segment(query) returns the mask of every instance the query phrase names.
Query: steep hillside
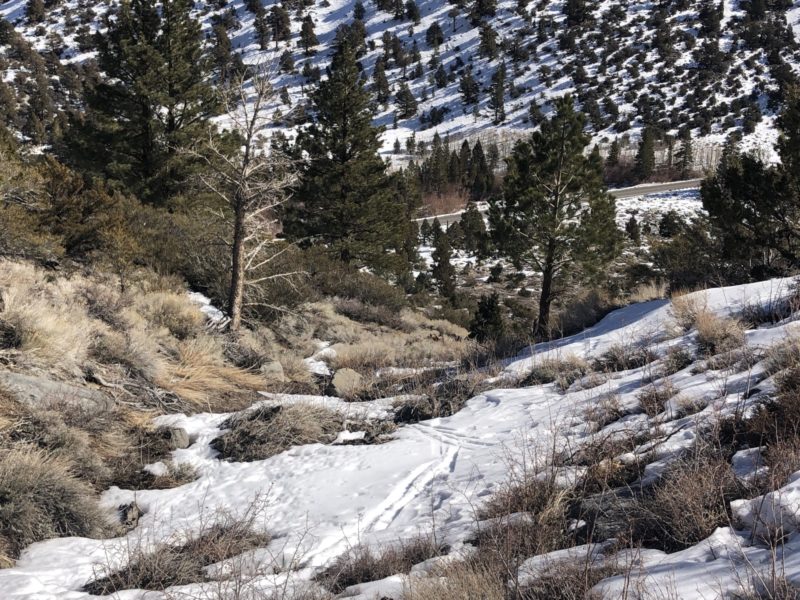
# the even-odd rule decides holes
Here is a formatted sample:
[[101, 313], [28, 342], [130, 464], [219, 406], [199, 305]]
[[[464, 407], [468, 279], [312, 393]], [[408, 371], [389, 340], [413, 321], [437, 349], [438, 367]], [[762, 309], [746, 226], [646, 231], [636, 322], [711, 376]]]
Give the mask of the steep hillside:
[[[240, 63], [269, 61], [280, 69], [276, 84], [286, 90], [280, 107], [286, 128], [302, 122], [307, 94], [326, 67], [338, 28], [349, 24], [351, 34], [364, 40], [361, 63], [379, 99], [377, 122], [386, 127], [384, 151], [402, 153], [416, 141], [429, 140], [435, 131], [453, 138], [478, 135], [500, 143], [518, 136], [551, 110], [550, 99], [573, 91], [589, 116], [598, 142], [638, 133], [644, 124], [676, 137], [685, 130], [704, 140], [695, 158], [700, 166], [711, 163], [728, 134], [740, 132], [747, 148], [767, 148], [774, 137], [773, 120], [784, 89], [794, 79], [800, 59], [800, 51], [792, 29], [798, 16], [789, 0], [727, 0], [719, 4], [702, 0], [687, 0], [653, 3], [642, 0], [620, 4], [587, 0], [544, 2], [478, 0], [445, 4], [439, 0], [358, 2], [345, 1], [221, 2], [197, 2], [196, 13], [202, 19], [218, 76]], [[0, 6], [0, 13], [13, 28], [2, 33], [5, 83], [0, 91], [8, 102], [19, 102], [22, 116], [11, 123], [35, 138], [46, 139], [45, 131], [62, 127], [52, 115], [76, 105], [74, 99], [90, 76], [94, 33], [103, 30], [103, 21], [115, 2], [10, 0]], [[22, 40], [31, 44], [40, 58], [35, 58]], [[661, 151], [670, 152], [666, 137]]]

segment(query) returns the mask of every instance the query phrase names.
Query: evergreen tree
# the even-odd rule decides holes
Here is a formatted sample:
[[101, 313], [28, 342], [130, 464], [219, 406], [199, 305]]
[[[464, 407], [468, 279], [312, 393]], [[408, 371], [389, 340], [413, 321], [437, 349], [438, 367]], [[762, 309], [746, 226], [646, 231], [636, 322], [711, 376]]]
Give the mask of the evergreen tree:
[[275, 4], [270, 11], [269, 22], [271, 29], [271, 36], [275, 43], [277, 49], [279, 42], [290, 40], [291, 30], [290, 14], [281, 4]]
[[417, 112], [417, 102], [413, 94], [406, 83], [403, 81], [396, 95], [396, 101], [398, 106], [400, 118], [407, 119], [414, 116]]
[[480, 298], [477, 308], [469, 327], [469, 337], [475, 339], [480, 343], [496, 341], [503, 337], [505, 328], [498, 294], [495, 292]]
[[602, 164], [597, 153], [584, 154], [590, 139], [584, 132], [585, 116], [575, 111], [570, 96], [556, 100], [556, 113], [525, 141], [516, 144], [510, 157], [501, 195], [491, 201], [490, 219], [493, 239], [499, 248], [520, 265], [528, 265], [542, 274], [536, 332], [539, 336], [549, 333], [551, 304], [566, 292], [568, 285], [576, 280], [594, 281], [603, 275], [603, 270], [619, 252], [620, 238], [615, 222], [615, 200], [607, 194], [602, 182]]
[[502, 123], [506, 119], [504, 97], [505, 97], [506, 69], [505, 63], [501, 63], [497, 70], [492, 77], [491, 95], [489, 101], [489, 107], [493, 110], [494, 114], [493, 121], [495, 125]]
[[681, 145], [676, 156], [679, 170], [682, 177], [688, 177], [691, 173], [694, 162], [694, 156], [691, 135], [691, 131], [687, 128], [685, 128], [681, 136]]
[[28, 24], [37, 24], [43, 22], [45, 18], [45, 5], [43, 0], [28, 0], [25, 9], [25, 14]]
[[469, 177], [471, 198], [474, 200], [482, 200], [492, 191], [494, 180], [494, 176], [489, 167], [482, 148], [481, 142], [478, 140], [473, 148], [470, 160]]
[[313, 123], [299, 134], [298, 145], [306, 157], [302, 166], [300, 184], [287, 210], [284, 226], [288, 238], [321, 243], [332, 254], [343, 261], [368, 266], [380, 272], [400, 272], [409, 267], [401, 251], [407, 239], [409, 223], [408, 207], [398, 202], [396, 179], [387, 172], [387, 164], [380, 158], [380, 130], [372, 125], [373, 114], [372, 101], [361, 79], [354, 48], [346, 41], [334, 54], [328, 78], [323, 80], [312, 95]]
[[301, 28], [300, 39], [300, 43], [306, 56], [309, 56], [315, 53], [314, 47], [318, 44], [318, 41], [315, 32], [315, 27], [312, 19], [310, 15], [307, 15], [303, 20]]
[[409, 20], [416, 24], [419, 24], [421, 17], [420, 11], [415, 1], [416, 0], [406, 0], [406, 15]]
[[269, 41], [270, 43], [271, 26], [266, 14], [263, 10], [257, 14], [254, 21], [254, 27], [257, 41], [258, 41], [260, 50], [264, 50], [268, 49]]
[[471, 23], [475, 26], [479, 25], [484, 18], [496, 16], [496, 0], [474, 0], [470, 14]]
[[466, 70], [459, 83], [459, 90], [462, 96], [463, 103], [467, 105], [475, 104], [478, 102], [480, 89], [472, 74], [471, 70]]
[[615, 138], [612, 143], [609, 149], [608, 155], [606, 161], [607, 166], [612, 167], [618, 166], [620, 162], [620, 157], [621, 151], [619, 141]]
[[212, 55], [215, 65], [219, 82], [223, 84], [227, 82], [231, 75], [231, 59], [232, 45], [225, 28], [222, 24], [217, 24], [212, 27], [212, 34], [214, 41], [212, 48]]
[[484, 22], [481, 26], [479, 36], [480, 34], [479, 52], [481, 56], [490, 59], [496, 58], [498, 53], [497, 44], [497, 34], [489, 22]]
[[208, 136], [209, 120], [218, 108], [216, 95], [208, 83], [209, 63], [203, 52], [200, 24], [190, 16], [191, 4], [189, 0], [166, 0], [159, 11], [154, 0], [133, 0], [122, 4], [116, 18], [108, 21], [105, 34], [98, 38], [98, 64], [105, 77], [87, 94], [85, 116], [82, 122], [75, 122], [73, 133], [67, 141], [64, 158], [91, 172], [102, 174], [122, 184], [140, 198], [152, 202], [163, 202], [179, 189], [191, 169], [190, 160], [179, 149], [188, 147], [199, 138]]
[[655, 134], [651, 127], [645, 127], [642, 132], [642, 136], [637, 153], [636, 160], [636, 175], [639, 181], [645, 181], [653, 175], [655, 168]]
[[286, 49], [281, 55], [279, 59], [279, 65], [281, 72], [286, 73], [291, 73], [295, 70], [295, 65], [294, 61], [293, 54], [290, 49]]
[[436, 283], [439, 293], [443, 298], [452, 299], [455, 297], [456, 285], [456, 276], [455, 267], [451, 264], [452, 254], [452, 248], [448, 234], [441, 227], [437, 218], [433, 225], [433, 243], [434, 249], [432, 255], [433, 263], [431, 271], [431, 275]]
[[427, 45], [431, 48], [438, 48], [444, 41], [444, 34], [438, 22], [434, 21], [429, 27], [426, 32], [426, 41]]
[[636, 215], [631, 214], [630, 218], [626, 223], [625, 229], [628, 236], [632, 243], [637, 247], [641, 245], [641, 229], [638, 221], [635, 216]]
[[434, 81], [437, 87], [437, 88], [441, 89], [446, 87], [448, 83], [448, 79], [447, 74], [442, 64], [439, 65], [434, 74]]
[[356, 20], [363, 21], [366, 15], [366, 11], [364, 6], [361, 0], [357, 0], [354, 5], [353, 12], [353, 18]]
[[586, 4], [586, 0], [566, 0], [564, 7], [564, 13], [567, 18], [567, 25], [571, 27], [579, 25], [585, 22], [588, 17], [588, 12]]
[[486, 256], [487, 252], [487, 236], [485, 224], [483, 216], [478, 210], [475, 202], [469, 202], [466, 209], [461, 218], [461, 225], [463, 232], [464, 240], [463, 244], [464, 250], [471, 254], [482, 258]]
[[385, 72], [384, 59], [381, 55], [376, 61], [373, 73], [373, 85], [376, 98], [382, 105], [389, 101], [390, 94], [390, 89], [388, 79]]

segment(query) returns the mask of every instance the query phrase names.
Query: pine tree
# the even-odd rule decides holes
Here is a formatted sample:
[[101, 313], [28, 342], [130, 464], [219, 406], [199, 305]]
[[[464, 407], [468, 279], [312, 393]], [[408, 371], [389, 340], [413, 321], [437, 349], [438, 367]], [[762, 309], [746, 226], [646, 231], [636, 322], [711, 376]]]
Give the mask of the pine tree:
[[472, 150], [470, 162], [470, 170], [469, 177], [471, 198], [476, 201], [484, 199], [491, 192], [493, 187], [494, 177], [487, 163], [482, 147], [481, 142], [478, 140]]
[[287, 49], [280, 55], [279, 61], [279, 65], [281, 72], [286, 73], [291, 73], [294, 71], [295, 67], [294, 59], [291, 50]]
[[441, 89], [446, 87], [448, 83], [448, 79], [447, 74], [442, 64], [440, 64], [436, 70], [434, 74], [434, 81], [437, 87], [437, 88]]
[[318, 41], [315, 32], [315, 27], [312, 19], [310, 15], [307, 15], [303, 20], [301, 27], [300, 40], [301, 47], [304, 49], [305, 56], [309, 56], [315, 53], [314, 47], [318, 44]]
[[165, 0], [158, 11], [155, 0], [133, 0], [122, 4], [116, 18], [108, 22], [105, 34], [99, 37], [98, 64], [105, 76], [86, 96], [86, 115], [82, 122], [75, 122], [73, 134], [69, 136], [63, 157], [67, 161], [121, 183], [140, 198], [150, 202], [163, 202], [178, 190], [192, 168], [191, 161], [179, 149], [188, 147], [200, 137], [208, 137], [209, 119], [218, 109], [217, 97], [209, 83], [209, 62], [204, 54], [200, 24], [190, 16], [191, 4], [188, 0]]
[[366, 10], [361, 0], [357, 0], [354, 5], [353, 12], [353, 16], [354, 20], [363, 21], [366, 15]]
[[490, 294], [482, 296], [479, 300], [477, 308], [469, 327], [469, 337], [475, 339], [480, 343], [496, 341], [503, 337], [505, 328], [498, 294], [494, 292]]
[[264, 50], [268, 49], [269, 41], [270, 43], [271, 26], [266, 14], [263, 10], [257, 14], [254, 21], [254, 27], [260, 50]]
[[694, 160], [693, 148], [690, 129], [686, 128], [682, 133], [681, 138], [681, 145], [676, 155], [681, 177], [685, 178], [689, 176], [693, 168]]
[[390, 97], [390, 89], [388, 79], [385, 72], [384, 59], [381, 55], [376, 61], [373, 73], [373, 84], [376, 100], [382, 104], [386, 104]]
[[633, 244], [637, 247], [641, 245], [641, 229], [638, 221], [635, 216], [632, 213], [625, 226], [626, 233]]
[[471, 70], [466, 70], [459, 83], [459, 90], [462, 96], [463, 103], [467, 105], [477, 104], [478, 100], [479, 92], [479, 87], [472, 74]]
[[636, 160], [636, 175], [639, 181], [645, 181], [653, 175], [655, 168], [655, 134], [650, 127], [645, 127], [642, 132], [642, 136], [637, 153]]
[[496, 0], [474, 0], [470, 13], [471, 22], [474, 26], [478, 26], [483, 19], [489, 17], [494, 17], [496, 14]]
[[420, 11], [415, 1], [416, 0], [406, 0], [405, 8], [407, 18], [416, 24], [419, 24], [421, 17]]
[[409, 225], [408, 208], [397, 200], [395, 178], [387, 172], [387, 164], [380, 158], [380, 130], [373, 126], [372, 100], [361, 79], [354, 48], [346, 42], [335, 51], [328, 78], [322, 81], [312, 95], [313, 121], [309, 128], [299, 134], [298, 145], [306, 157], [302, 166], [300, 184], [288, 208], [283, 228], [290, 239], [312, 241], [321, 244], [333, 255], [345, 262], [368, 266], [380, 272], [400, 272], [408, 266], [400, 251], [405, 243]]
[[212, 56], [216, 68], [218, 79], [222, 84], [226, 83], [229, 79], [231, 75], [231, 59], [232, 45], [225, 28], [222, 24], [217, 24], [212, 27], [212, 33], [214, 41], [212, 48]]
[[621, 151], [619, 141], [615, 138], [612, 143], [609, 149], [608, 155], [606, 161], [607, 166], [614, 167], [618, 165], [620, 161], [620, 155]]
[[502, 123], [506, 119], [504, 98], [505, 96], [506, 70], [505, 63], [501, 63], [497, 70], [492, 77], [491, 95], [489, 101], [489, 107], [493, 110], [494, 114], [493, 121], [495, 125]]
[[444, 41], [444, 34], [438, 22], [434, 21], [429, 27], [426, 32], [426, 43], [431, 48], [438, 48]]
[[287, 10], [281, 4], [275, 4], [270, 11], [269, 22], [271, 29], [271, 35], [277, 49], [279, 42], [290, 40], [291, 28], [290, 16]]
[[403, 119], [407, 119], [414, 116], [417, 112], [417, 102], [413, 94], [406, 83], [403, 81], [396, 95], [396, 100], [399, 111], [399, 117]]
[[510, 157], [501, 195], [491, 200], [490, 217], [493, 238], [499, 249], [520, 265], [526, 265], [541, 273], [541, 282], [536, 334], [545, 335], [549, 332], [551, 305], [565, 293], [567, 284], [577, 279], [587, 281], [595, 280], [603, 275], [603, 270], [619, 251], [620, 239], [615, 222], [614, 199], [606, 193], [602, 180], [602, 165], [596, 153], [584, 154], [590, 139], [584, 132], [586, 117], [574, 110], [572, 99], [567, 96], [556, 101], [556, 114], [541, 124], [540, 129], [532, 134], [529, 141], [520, 141], [515, 146]]
[[496, 58], [498, 53], [497, 42], [497, 34], [489, 22], [484, 22], [481, 26], [479, 36], [480, 34], [479, 52], [481, 56], [490, 59]]
[[456, 288], [456, 276], [455, 267], [451, 264], [452, 256], [452, 249], [448, 234], [442, 229], [438, 220], [435, 220], [433, 226], [433, 243], [434, 249], [432, 255], [433, 263], [431, 271], [431, 275], [436, 283], [440, 295], [445, 298], [450, 299], [454, 299]]
[[473, 255], [476, 255], [482, 258], [487, 254], [487, 237], [485, 224], [483, 216], [478, 210], [475, 202], [469, 202], [466, 209], [461, 218], [461, 226], [463, 231], [464, 241], [463, 246], [465, 251]]
[[28, 24], [35, 24], [43, 22], [45, 18], [45, 5], [43, 0], [28, 0], [26, 4], [25, 14]]
[[567, 18], [567, 25], [570, 27], [581, 25], [587, 19], [588, 15], [586, 0], [566, 0], [564, 7], [564, 13]]

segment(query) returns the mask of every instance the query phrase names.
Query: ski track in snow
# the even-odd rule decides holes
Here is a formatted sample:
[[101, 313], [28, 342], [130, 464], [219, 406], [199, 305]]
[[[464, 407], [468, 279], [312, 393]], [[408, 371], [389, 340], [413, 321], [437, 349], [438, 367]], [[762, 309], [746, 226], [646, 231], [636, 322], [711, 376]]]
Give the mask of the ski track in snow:
[[[553, 385], [491, 390], [473, 398], [454, 416], [401, 427], [390, 442], [373, 446], [302, 445], [265, 460], [248, 463], [221, 462], [209, 446], [227, 415], [202, 414], [161, 416], [157, 422], [186, 428], [193, 445], [173, 453], [174, 462], [194, 464], [201, 478], [177, 489], [134, 492], [112, 488], [101, 499], [111, 514], [119, 505], [135, 500], [145, 512], [136, 530], [123, 537], [105, 540], [64, 537], [35, 544], [25, 550], [16, 567], [0, 571], [0, 596], [5, 600], [82, 600], [90, 597], [79, 590], [102, 565], [123, 565], [125, 546], [139, 540], [162, 541], [210, 521], [220, 509], [243, 515], [258, 496], [264, 500], [265, 527], [274, 537], [268, 548], [258, 551], [283, 569], [294, 567], [291, 577], [306, 579], [357, 543], [379, 545], [430, 532], [436, 526], [437, 538], [459, 552], [474, 529], [477, 508], [506, 480], [510, 462], [524, 457], [542, 465], [554, 448], [576, 447], [593, 434], [584, 412], [610, 393], [618, 394], [622, 407], [635, 407], [644, 372], [635, 370], [613, 374], [605, 384], [586, 391], [574, 386], [563, 395]], [[621, 308], [581, 334], [534, 347], [529, 353], [509, 362], [495, 384], [502, 387], [507, 377], [523, 374], [540, 360], [572, 355], [592, 358], [617, 343], [645, 343], [660, 351], [673, 344], [692, 344], [692, 335], [670, 340], [665, 331], [670, 306], [662, 300]], [[747, 533], [724, 528], [707, 541], [686, 551], [669, 555], [647, 550], [641, 559], [644, 580], [657, 586], [677, 577], [681, 598], [702, 598], [719, 578], [729, 580], [734, 545], [753, 565], [767, 565], [765, 550], [748, 542]], [[705, 400], [708, 406], [693, 417], [660, 423], [670, 439], [657, 449], [659, 460], [649, 466], [644, 478], [655, 477], [671, 458], [694, 441], [698, 422], [739, 406], [751, 375], [747, 373], [724, 377], [725, 393], [720, 397], [721, 379], [712, 372], [694, 374], [688, 369], [671, 377], [683, 397]], [[698, 299], [716, 313], [732, 314], [751, 304], [772, 302], [789, 294], [791, 279], [697, 292]], [[797, 332], [794, 321], [747, 332], [748, 345], [763, 348]], [[397, 593], [403, 578], [394, 577], [352, 590], [354, 599], [372, 600], [372, 594]], [[773, 502], [775, 515], [786, 514], [800, 507], [800, 476], [788, 484], [786, 495]], [[337, 409], [347, 410], [340, 399], [267, 395], [267, 402], [318, 401]], [[760, 508], [751, 501], [738, 501], [733, 509], [743, 523], [754, 523]], [[632, 431], [647, 418], [639, 413], [610, 425], [614, 431]], [[612, 579], [603, 583], [607, 598], [617, 598], [622, 582]], [[142, 599], [146, 596], [133, 590], [119, 596], [127, 600]], [[800, 551], [789, 558], [800, 576]], [[378, 402], [366, 406], [366, 412], [383, 410]], [[183, 586], [180, 591], [191, 594], [202, 586]], [[147, 600], [163, 598], [160, 594], [146, 593]], [[793, 537], [786, 550], [800, 545]], [[685, 578], [697, 576], [702, 582], [687, 582]]]

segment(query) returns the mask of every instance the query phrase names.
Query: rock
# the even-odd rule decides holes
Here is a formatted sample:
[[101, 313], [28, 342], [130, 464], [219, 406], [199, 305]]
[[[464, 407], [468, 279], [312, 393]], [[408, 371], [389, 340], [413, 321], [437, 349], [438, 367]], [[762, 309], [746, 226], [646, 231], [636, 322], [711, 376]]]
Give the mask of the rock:
[[348, 368], [343, 368], [336, 371], [331, 382], [336, 395], [344, 397], [350, 397], [354, 395], [363, 388], [363, 378], [360, 374], [353, 370]]
[[164, 428], [164, 437], [168, 444], [170, 450], [184, 449], [189, 447], [190, 443], [190, 439], [188, 433], [185, 429], [178, 427], [171, 427], [167, 428]]
[[126, 530], [133, 530], [137, 525], [142, 513], [135, 501], [128, 504], [119, 505], [120, 521]]
[[261, 368], [261, 372], [268, 381], [279, 383], [285, 383], [288, 381], [285, 376], [283, 368], [280, 362], [276, 361], [272, 361], [263, 365]]
[[46, 400], [54, 400], [75, 406], [83, 410], [98, 411], [110, 410], [114, 405], [114, 398], [100, 391], [86, 387], [73, 385], [43, 377], [20, 374], [0, 369], [0, 386], [18, 401], [24, 404], [34, 406]]

